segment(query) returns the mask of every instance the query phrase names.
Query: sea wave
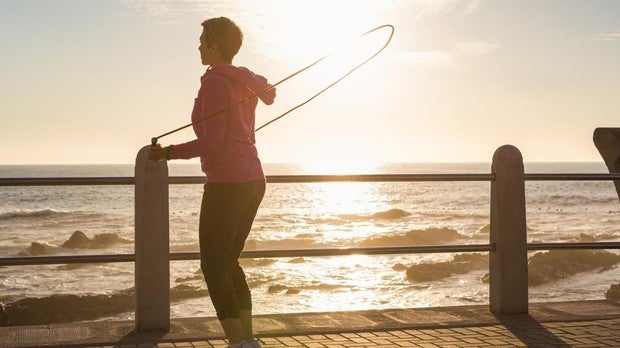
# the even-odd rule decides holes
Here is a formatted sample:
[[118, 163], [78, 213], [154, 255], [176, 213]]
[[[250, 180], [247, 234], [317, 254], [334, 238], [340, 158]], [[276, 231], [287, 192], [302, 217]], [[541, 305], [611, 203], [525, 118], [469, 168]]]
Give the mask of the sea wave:
[[[328, 224], [337, 225], [351, 222], [385, 220], [397, 220], [412, 215], [411, 213], [401, 209], [394, 208], [389, 210], [374, 212], [376, 213], [351, 213], [334, 215], [326, 217], [314, 218], [305, 219], [314, 224]], [[285, 219], [281, 218], [281, 220], [286, 221]], [[296, 222], [296, 220], [288, 222]]]
[[[107, 295], [101, 294], [87, 294], [79, 295], [67, 294], [55, 295], [39, 298], [25, 298], [10, 302], [0, 303], [0, 326], [33, 325], [40, 325], [78, 321], [94, 320], [133, 311], [135, 307], [135, 288], [130, 288]], [[171, 289], [170, 298], [173, 303], [188, 299], [208, 296], [208, 290], [204, 287], [192, 286], [185, 284], [180, 284]]]
[[566, 206], [584, 205], [601, 204], [612, 204], [618, 201], [617, 197], [612, 195], [603, 197], [599, 196], [595, 196], [588, 194], [555, 194], [551, 195], [534, 196], [528, 200], [528, 204], [548, 204], [553, 203], [553, 205]]
[[275, 284], [271, 285], [267, 288], [267, 292], [271, 294], [279, 294], [283, 293], [288, 295], [292, 295], [297, 294], [303, 291], [333, 291], [341, 289], [350, 289], [351, 287], [347, 285], [334, 284], [322, 283], [317, 284], [311, 284], [295, 286], [291, 286], [279, 284]]
[[370, 238], [359, 242], [359, 246], [367, 247], [382, 246], [392, 246], [396, 245], [400, 246], [405, 245], [430, 245], [439, 244], [461, 239], [469, 239], [469, 237], [451, 228], [429, 228], [422, 230], [412, 230], [402, 234], [393, 235]]
[[438, 211], [427, 211], [419, 213], [422, 216], [429, 218], [441, 218], [450, 220], [466, 218], [467, 219], [489, 219], [489, 215], [485, 213], [471, 213], [465, 212], [465, 213], [457, 211], [447, 210], [440, 210]]
[[44, 209], [36, 210], [16, 210], [0, 213], [0, 220], [6, 220], [22, 218], [44, 218], [71, 214], [76, 212], [61, 211], [49, 208]]
[[580, 242], [591, 242], [609, 240], [614, 240], [620, 238], [620, 235], [615, 233], [608, 233], [592, 234], [580, 233], [579, 238], [578, 236], [575, 240], [574, 238], [573, 241]]
[[94, 222], [98, 221], [107, 225], [112, 223], [116, 223], [119, 219], [124, 221], [126, 217], [108, 213], [96, 211], [74, 210], [61, 210], [49, 208], [31, 210], [27, 209], [19, 210], [13, 210], [0, 212], [0, 223], [9, 225], [16, 224], [30, 224], [37, 227], [46, 226], [53, 224], [79, 223], [86, 222]]
[[371, 214], [342, 214], [338, 215], [338, 219], [354, 221], [361, 220], [393, 220], [403, 218], [412, 214], [402, 209], [388, 209], [390, 210], [376, 212]]
[[[490, 224], [486, 224], [475, 231], [475, 234], [489, 234], [490, 232]], [[535, 231], [535, 229], [529, 226], [526, 226], [526, 228], [527, 232], [531, 232]]]
[[486, 224], [486, 225], [478, 229], [475, 233], [478, 234], [489, 234], [490, 232], [490, 224]]

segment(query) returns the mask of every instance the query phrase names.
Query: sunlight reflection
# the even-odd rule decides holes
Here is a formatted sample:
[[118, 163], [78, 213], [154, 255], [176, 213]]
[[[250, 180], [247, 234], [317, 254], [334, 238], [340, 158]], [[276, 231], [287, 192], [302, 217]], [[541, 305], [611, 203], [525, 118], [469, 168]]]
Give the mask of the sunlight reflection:
[[[344, 238], [365, 237], [376, 232], [375, 224], [367, 218], [375, 213], [389, 209], [389, 199], [381, 192], [379, 183], [365, 182], [327, 182], [306, 184], [303, 191], [306, 202], [305, 212], [312, 220], [325, 222], [321, 231], [325, 240], [335, 241]], [[322, 163], [308, 163], [304, 165], [304, 172], [311, 174], [346, 174], [375, 173], [380, 170], [379, 165], [368, 163], [336, 163], [324, 162]]]
[[336, 217], [344, 214], [348, 214], [352, 217], [356, 214], [367, 214], [375, 212], [383, 208], [378, 206], [380, 204], [375, 196], [377, 191], [374, 183], [321, 183], [307, 185], [307, 194], [311, 204], [310, 209], [317, 217]]
[[372, 162], [307, 162], [302, 165], [302, 172], [312, 175], [317, 174], [332, 174], [336, 175], [357, 174], [373, 174], [379, 171], [380, 164]]

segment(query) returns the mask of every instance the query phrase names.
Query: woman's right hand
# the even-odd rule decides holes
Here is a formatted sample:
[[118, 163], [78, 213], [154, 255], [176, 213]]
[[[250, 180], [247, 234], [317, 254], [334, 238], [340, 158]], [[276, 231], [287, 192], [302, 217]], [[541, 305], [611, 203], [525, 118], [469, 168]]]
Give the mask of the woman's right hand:
[[149, 159], [153, 161], [158, 161], [164, 159], [164, 150], [159, 143], [156, 145], [151, 145], [149, 149]]

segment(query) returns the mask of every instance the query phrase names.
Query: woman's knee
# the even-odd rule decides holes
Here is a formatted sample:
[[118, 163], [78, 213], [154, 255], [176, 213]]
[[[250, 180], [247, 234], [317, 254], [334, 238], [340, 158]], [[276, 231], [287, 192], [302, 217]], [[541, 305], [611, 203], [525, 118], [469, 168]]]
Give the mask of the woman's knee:
[[221, 261], [217, 260], [211, 261], [208, 260], [201, 262], [201, 270], [208, 284], [210, 281], [217, 282], [224, 277], [227, 271], [227, 268]]

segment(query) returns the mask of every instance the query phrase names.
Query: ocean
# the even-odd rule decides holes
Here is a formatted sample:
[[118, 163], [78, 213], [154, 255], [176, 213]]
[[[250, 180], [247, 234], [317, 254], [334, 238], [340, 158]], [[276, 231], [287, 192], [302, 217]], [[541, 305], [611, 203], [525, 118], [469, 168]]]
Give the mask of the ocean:
[[[488, 243], [490, 182], [381, 182], [377, 183], [324, 183], [268, 184], [266, 193], [245, 249], [271, 249]], [[490, 287], [484, 278], [488, 272], [488, 255], [484, 253], [439, 253], [414, 255], [305, 257], [242, 260], [250, 285], [256, 314], [309, 312], [488, 304]], [[134, 186], [58, 186], [54, 187], [0, 187], [0, 257], [56, 255], [133, 253]], [[0, 301], [3, 305], [4, 324], [43, 323], [82, 320], [116, 320], [133, 318], [133, 263], [107, 263], [103, 264], [20, 266], [0, 267]], [[612, 181], [527, 181], [526, 188], [528, 242], [620, 241], [620, 204]], [[620, 251], [532, 251], [529, 256], [530, 302], [604, 299], [610, 285], [620, 283]], [[264, 165], [266, 174], [339, 174], [490, 173], [490, 163], [402, 164], [393, 163], [355, 166], [278, 164]], [[171, 261], [171, 317], [215, 316], [197, 261]], [[170, 190], [170, 247], [172, 252], [198, 251], [197, 227], [202, 185], [171, 185]], [[0, 166], [0, 177], [133, 176], [133, 165], [98, 165], [10, 166]], [[526, 163], [526, 173], [606, 173], [602, 163]], [[201, 175], [198, 164], [182, 164], [173, 162], [169, 164], [170, 175]]]

